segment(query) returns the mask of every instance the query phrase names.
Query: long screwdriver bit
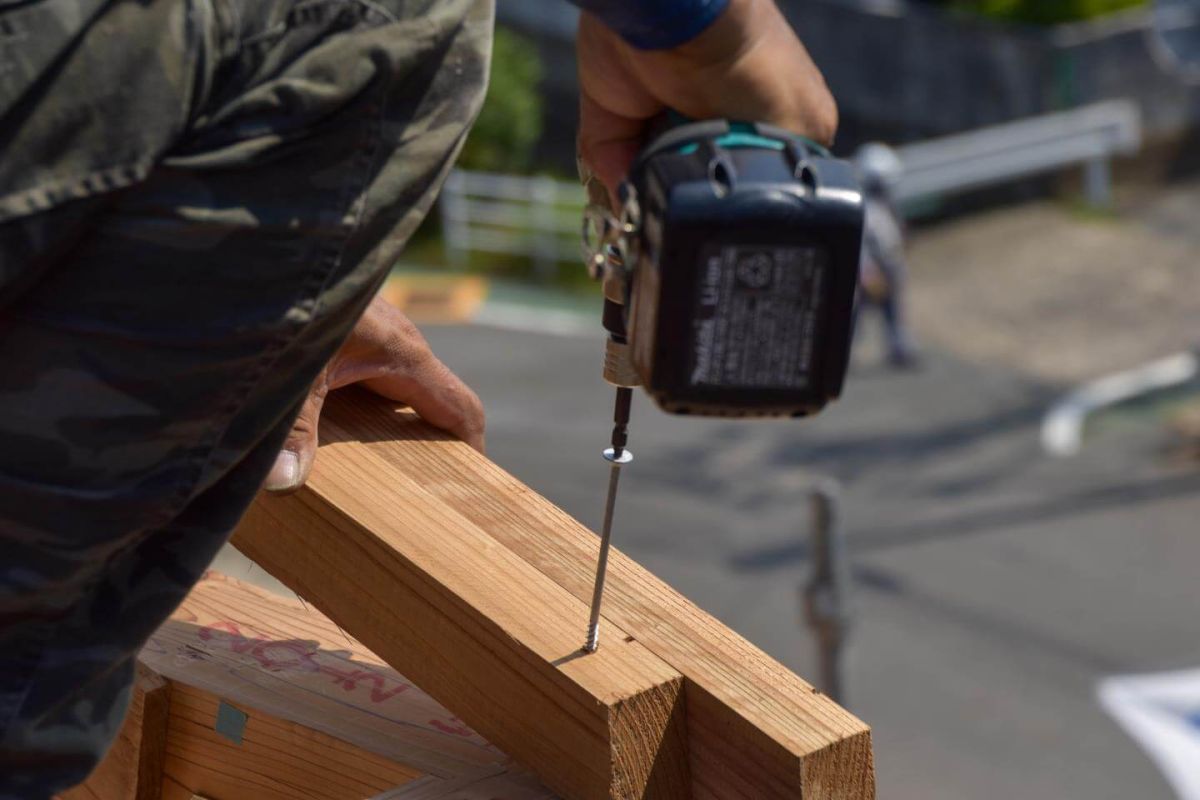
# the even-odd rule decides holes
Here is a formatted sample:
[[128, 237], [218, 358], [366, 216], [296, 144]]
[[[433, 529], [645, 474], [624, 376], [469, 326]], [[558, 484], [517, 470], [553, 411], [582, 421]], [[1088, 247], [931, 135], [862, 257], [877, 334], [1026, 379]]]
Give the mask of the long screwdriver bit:
[[583, 650], [588, 653], [595, 652], [598, 647], [600, 614], [607, 570], [616, 497], [621, 467], [631, 462], [634, 455], [626, 447], [632, 395], [632, 389], [627, 387], [617, 387], [616, 392], [612, 446], [604, 451], [603, 456], [611, 465], [599, 554], [587, 634]]

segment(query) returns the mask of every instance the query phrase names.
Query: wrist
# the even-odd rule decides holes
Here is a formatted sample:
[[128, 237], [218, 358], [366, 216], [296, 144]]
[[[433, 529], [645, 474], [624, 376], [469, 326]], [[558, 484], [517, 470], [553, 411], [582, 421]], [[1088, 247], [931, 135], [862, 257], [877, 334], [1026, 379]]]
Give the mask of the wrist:
[[773, 0], [728, 0], [726, 7], [708, 26], [694, 37], [672, 49], [671, 54], [698, 67], [734, 63], [760, 39], [767, 21], [766, 16], [774, 7]]

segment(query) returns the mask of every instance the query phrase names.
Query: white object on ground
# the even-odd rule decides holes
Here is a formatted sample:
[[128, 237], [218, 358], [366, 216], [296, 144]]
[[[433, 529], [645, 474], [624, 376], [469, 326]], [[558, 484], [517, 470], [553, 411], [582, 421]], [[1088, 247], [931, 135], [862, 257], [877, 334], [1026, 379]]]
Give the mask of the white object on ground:
[[1124, 402], [1142, 395], [1184, 384], [1200, 375], [1200, 359], [1196, 354], [1185, 352], [1166, 357], [1143, 366], [1104, 377], [1087, 384], [1068, 395], [1050, 410], [1043, 419], [1041, 439], [1044, 450], [1053, 456], [1066, 457], [1078, 454], [1082, 446], [1082, 431], [1087, 415], [1102, 408]]
[[1101, 704], [1142, 747], [1159, 767], [1181, 800], [1200, 800], [1200, 669], [1184, 671], [1107, 678], [1099, 684], [1098, 693]]

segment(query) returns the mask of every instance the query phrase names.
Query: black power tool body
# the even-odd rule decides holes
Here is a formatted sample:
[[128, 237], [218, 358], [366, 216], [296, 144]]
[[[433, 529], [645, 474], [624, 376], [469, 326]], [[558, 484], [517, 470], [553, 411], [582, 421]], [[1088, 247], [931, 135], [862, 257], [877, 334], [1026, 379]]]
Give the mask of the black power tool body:
[[[626, 252], [625, 304], [620, 315], [606, 309], [605, 320], [610, 333], [627, 337], [632, 365], [646, 390], [667, 412], [717, 416], [800, 416], [815, 413], [841, 394], [849, 358], [864, 217], [862, 196], [852, 167], [804, 138], [770, 126], [710, 121], [675, 127], [649, 144], [635, 161], [624, 189], [628, 202], [636, 203], [636, 242]], [[625, 331], [610, 330], [623, 320]]]
[[641, 384], [662, 409], [677, 414], [752, 417], [804, 416], [816, 413], [841, 394], [849, 359], [864, 221], [863, 199], [852, 167], [809, 140], [768, 125], [715, 121], [687, 123], [657, 136], [638, 156], [622, 189], [619, 220], [605, 207], [589, 207], [584, 230], [589, 268], [605, 283], [604, 327], [609, 331], [603, 377], [617, 387], [611, 447], [603, 452], [611, 468], [585, 652], [595, 651], [620, 468], [633, 460], [626, 441], [633, 387]]

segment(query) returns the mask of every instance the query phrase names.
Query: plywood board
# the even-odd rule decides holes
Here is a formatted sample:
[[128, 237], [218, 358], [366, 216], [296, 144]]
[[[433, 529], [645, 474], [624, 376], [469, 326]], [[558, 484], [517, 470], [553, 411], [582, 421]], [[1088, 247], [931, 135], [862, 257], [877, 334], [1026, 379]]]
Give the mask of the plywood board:
[[169, 679], [221, 695], [234, 703], [316, 730], [427, 774], [448, 778], [490, 775], [504, 770], [509, 758], [389, 665], [313, 608], [212, 571], [203, 578], [168, 621], [151, 638], [139, 656], [143, 662]]

